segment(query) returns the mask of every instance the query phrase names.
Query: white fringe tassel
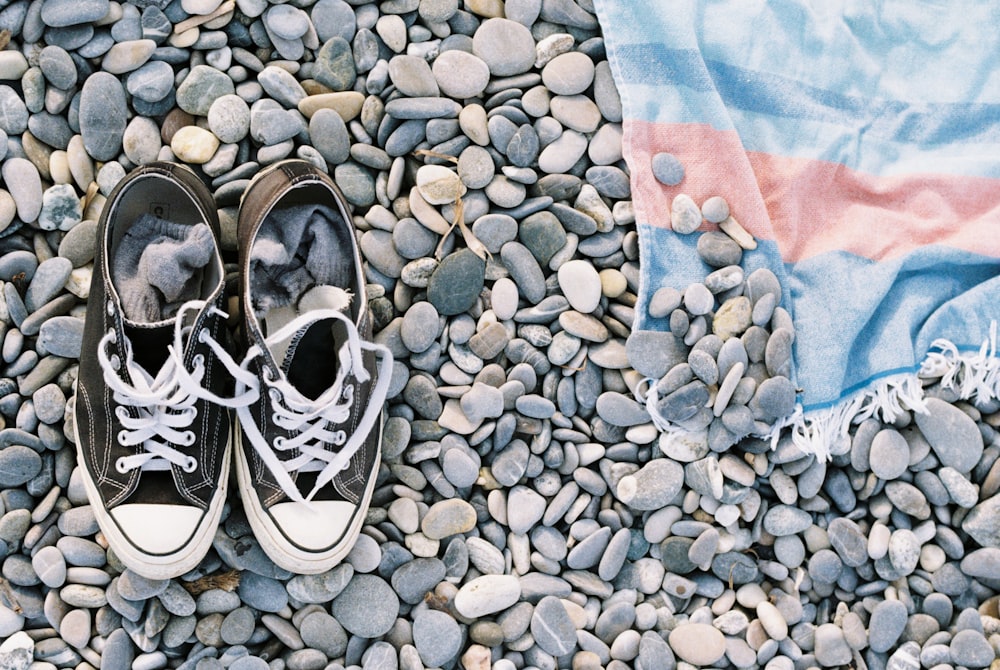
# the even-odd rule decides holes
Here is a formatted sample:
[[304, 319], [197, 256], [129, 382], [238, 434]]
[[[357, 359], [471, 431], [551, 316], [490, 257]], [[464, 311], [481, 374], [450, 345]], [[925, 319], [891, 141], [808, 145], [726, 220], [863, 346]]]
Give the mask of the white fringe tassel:
[[940, 378], [940, 383], [943, 387], [957, 392], [962, 399], [976, 398], [987, 402], [1000, 397], [1000, 360], [997, 356], [997, 321], [991, 321], [989, 337], [983, 342], [978, 352], [962, 354], [951, 341], [942, 339], [934, 340], [931, 348], [939, 350], [930, 352], [925, 359], [918, 373], [920, 378]]
[[[798, 448], [825, 461], [850, 449], [849, 431], [851, 426], [872, 417], [891, 424], [907, 411], [926, 412], [922, 380], [937, 380], [943, 388], [954, 391], [960, 398], [987, 401], [1000, 398], [1000, 359], [997, 355], [998, 326], [994, 320], [991, 324], [989, 335], [977, 352], [963, 353], [949, 340], [939, 339], [932, 342], [932, 351], [926, 356], [917, 373], [906, 373], [879, 380], [874, 387], [854, 395], [831, 407], [805, 413], [799, 404], [791, 415], [777, 422], [767, 434], [755, 436], [770, 441], [774, 449], [788, 428], [791, 440]], [[659, 398], [655, 388], [656, 380], [646, 379], [636, 389], [635, 396], [646, 408], [655, 426], [662, 432], [680, 437], [688, 432], [664, 418], [656, 407]]]

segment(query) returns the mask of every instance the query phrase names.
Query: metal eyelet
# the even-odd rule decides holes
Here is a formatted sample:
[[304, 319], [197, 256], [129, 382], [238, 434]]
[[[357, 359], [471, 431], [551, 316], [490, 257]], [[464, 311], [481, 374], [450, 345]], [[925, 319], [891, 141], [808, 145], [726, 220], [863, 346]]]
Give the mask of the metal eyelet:
[[198, 336], [198, 341], [201, 343], [205, 343], [207, 338], [209, 334], [207, 330], [203, 329], [199, 331]]
[[120, 357], [116, 354], [112, 354], [110, 358], [110, 362], [112, 369], [116, 371], [120, 371], [121, 367], [121, 361]]
[[276, 436], [273, 442], [273, 446], [277, 449], [280, 449], [284, 447], [285, 443], [285, 438], [282, 436]]
[[187, 431], [182, 435], [183, 445], [186, 446], [190, 446], [194, 444], [196, 440], [196, 434], [192, 431]]
[[106, 311], [109, 316], [114, 316], [116, 309], [113, 301], [109, 300], [106, 305]]
[[122, 446], [131, 446], [127, 444], [128, 434], [126, 430], [122, 430], [118, 432], [117, 437], [118, 443]]
[[193, 473], [197, 469], [198, 461], [193, 457], [189, 456], [186, 460], [182, 468], [186, 473]]
[[123, 474], [128, 474], [129, 470], [126, 466], [124, 457], [121, 457], [115, 460], [115, 468], [118, 473]]

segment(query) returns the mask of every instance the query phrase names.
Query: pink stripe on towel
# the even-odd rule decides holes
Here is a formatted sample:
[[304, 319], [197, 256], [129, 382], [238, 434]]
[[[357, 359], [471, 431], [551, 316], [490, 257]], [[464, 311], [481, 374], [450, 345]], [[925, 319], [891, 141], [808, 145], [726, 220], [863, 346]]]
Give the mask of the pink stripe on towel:
[[[626, 131], [632, 141], [625, 143], [632, 172], [632, 187], [638, 215], [656, 227], [669, 227], [670, 202], [677, 193], [685, 192], [699, 202], [713, 195], [725, 195], [735, 218], [757, 238], [777, 241], [784, 262], [797, 262], [826, 252], [843, 251], [876, 261], [900, 257], [926, 245], [936, 244], [1000, 259], [1000, 179], [934, 174], [879, 177], [852, 170], [838, 163], [745, 152], [735, 131], [720, 131], [704, 124], [660, 124], [627, 120]], [[663, 151], [672, 153], [686, 166], [686, 179], [674, 188], [656, 182], [649, 167], [653, 154]]]

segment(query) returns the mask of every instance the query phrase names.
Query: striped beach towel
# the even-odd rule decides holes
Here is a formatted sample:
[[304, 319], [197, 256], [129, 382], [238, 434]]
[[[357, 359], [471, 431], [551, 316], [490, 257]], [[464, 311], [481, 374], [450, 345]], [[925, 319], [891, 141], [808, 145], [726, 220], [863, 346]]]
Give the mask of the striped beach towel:
[[[991, 402], [1000, 393], [995, 324], [1000, 318], [1000, 73], [994, 64], [1000, 43], [1000, 4], [982, 2], [746, 0], [595, 1], [624, 110], [624, 141], [640, 238], [641, 274], [636, 329], [666, 330], [666, 321], [651, 318], [645, 308], [656, 289], [699, 282], [707, 272], [693, 249], [697, 238], [672, 232], [668, 215], [673, 198], [682, 191], [700, 203], [713, 194], [725, 196], [733, 214], [760, 242], [744, 264], [770, 268], [780, 278], [796, 331], [793, 362], [800, 406], [790, 431], [801, 448], [823, 457], [842, 449], [851, 422], [871, 414], [891, 422], [901, 408], [922, 410], [921, 372], [932, 373], [962, 397]], [[684, 181], [672, 188], [654, 180], [650, 158], [661, 151], [675, 155], [685, 167]]]

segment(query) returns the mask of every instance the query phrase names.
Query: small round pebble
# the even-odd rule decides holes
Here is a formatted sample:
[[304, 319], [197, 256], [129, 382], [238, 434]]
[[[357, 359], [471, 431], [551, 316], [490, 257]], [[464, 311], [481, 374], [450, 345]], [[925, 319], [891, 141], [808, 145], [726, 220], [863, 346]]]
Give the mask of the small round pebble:
[[662, 184], [669, 186], [676, 186], [682, 182], [685, 175], [685, 171], [683, 165], [677, 157], [670, 153], [664, 152], [660, 152], [653, 155], [651, 164], [654, 177]]

